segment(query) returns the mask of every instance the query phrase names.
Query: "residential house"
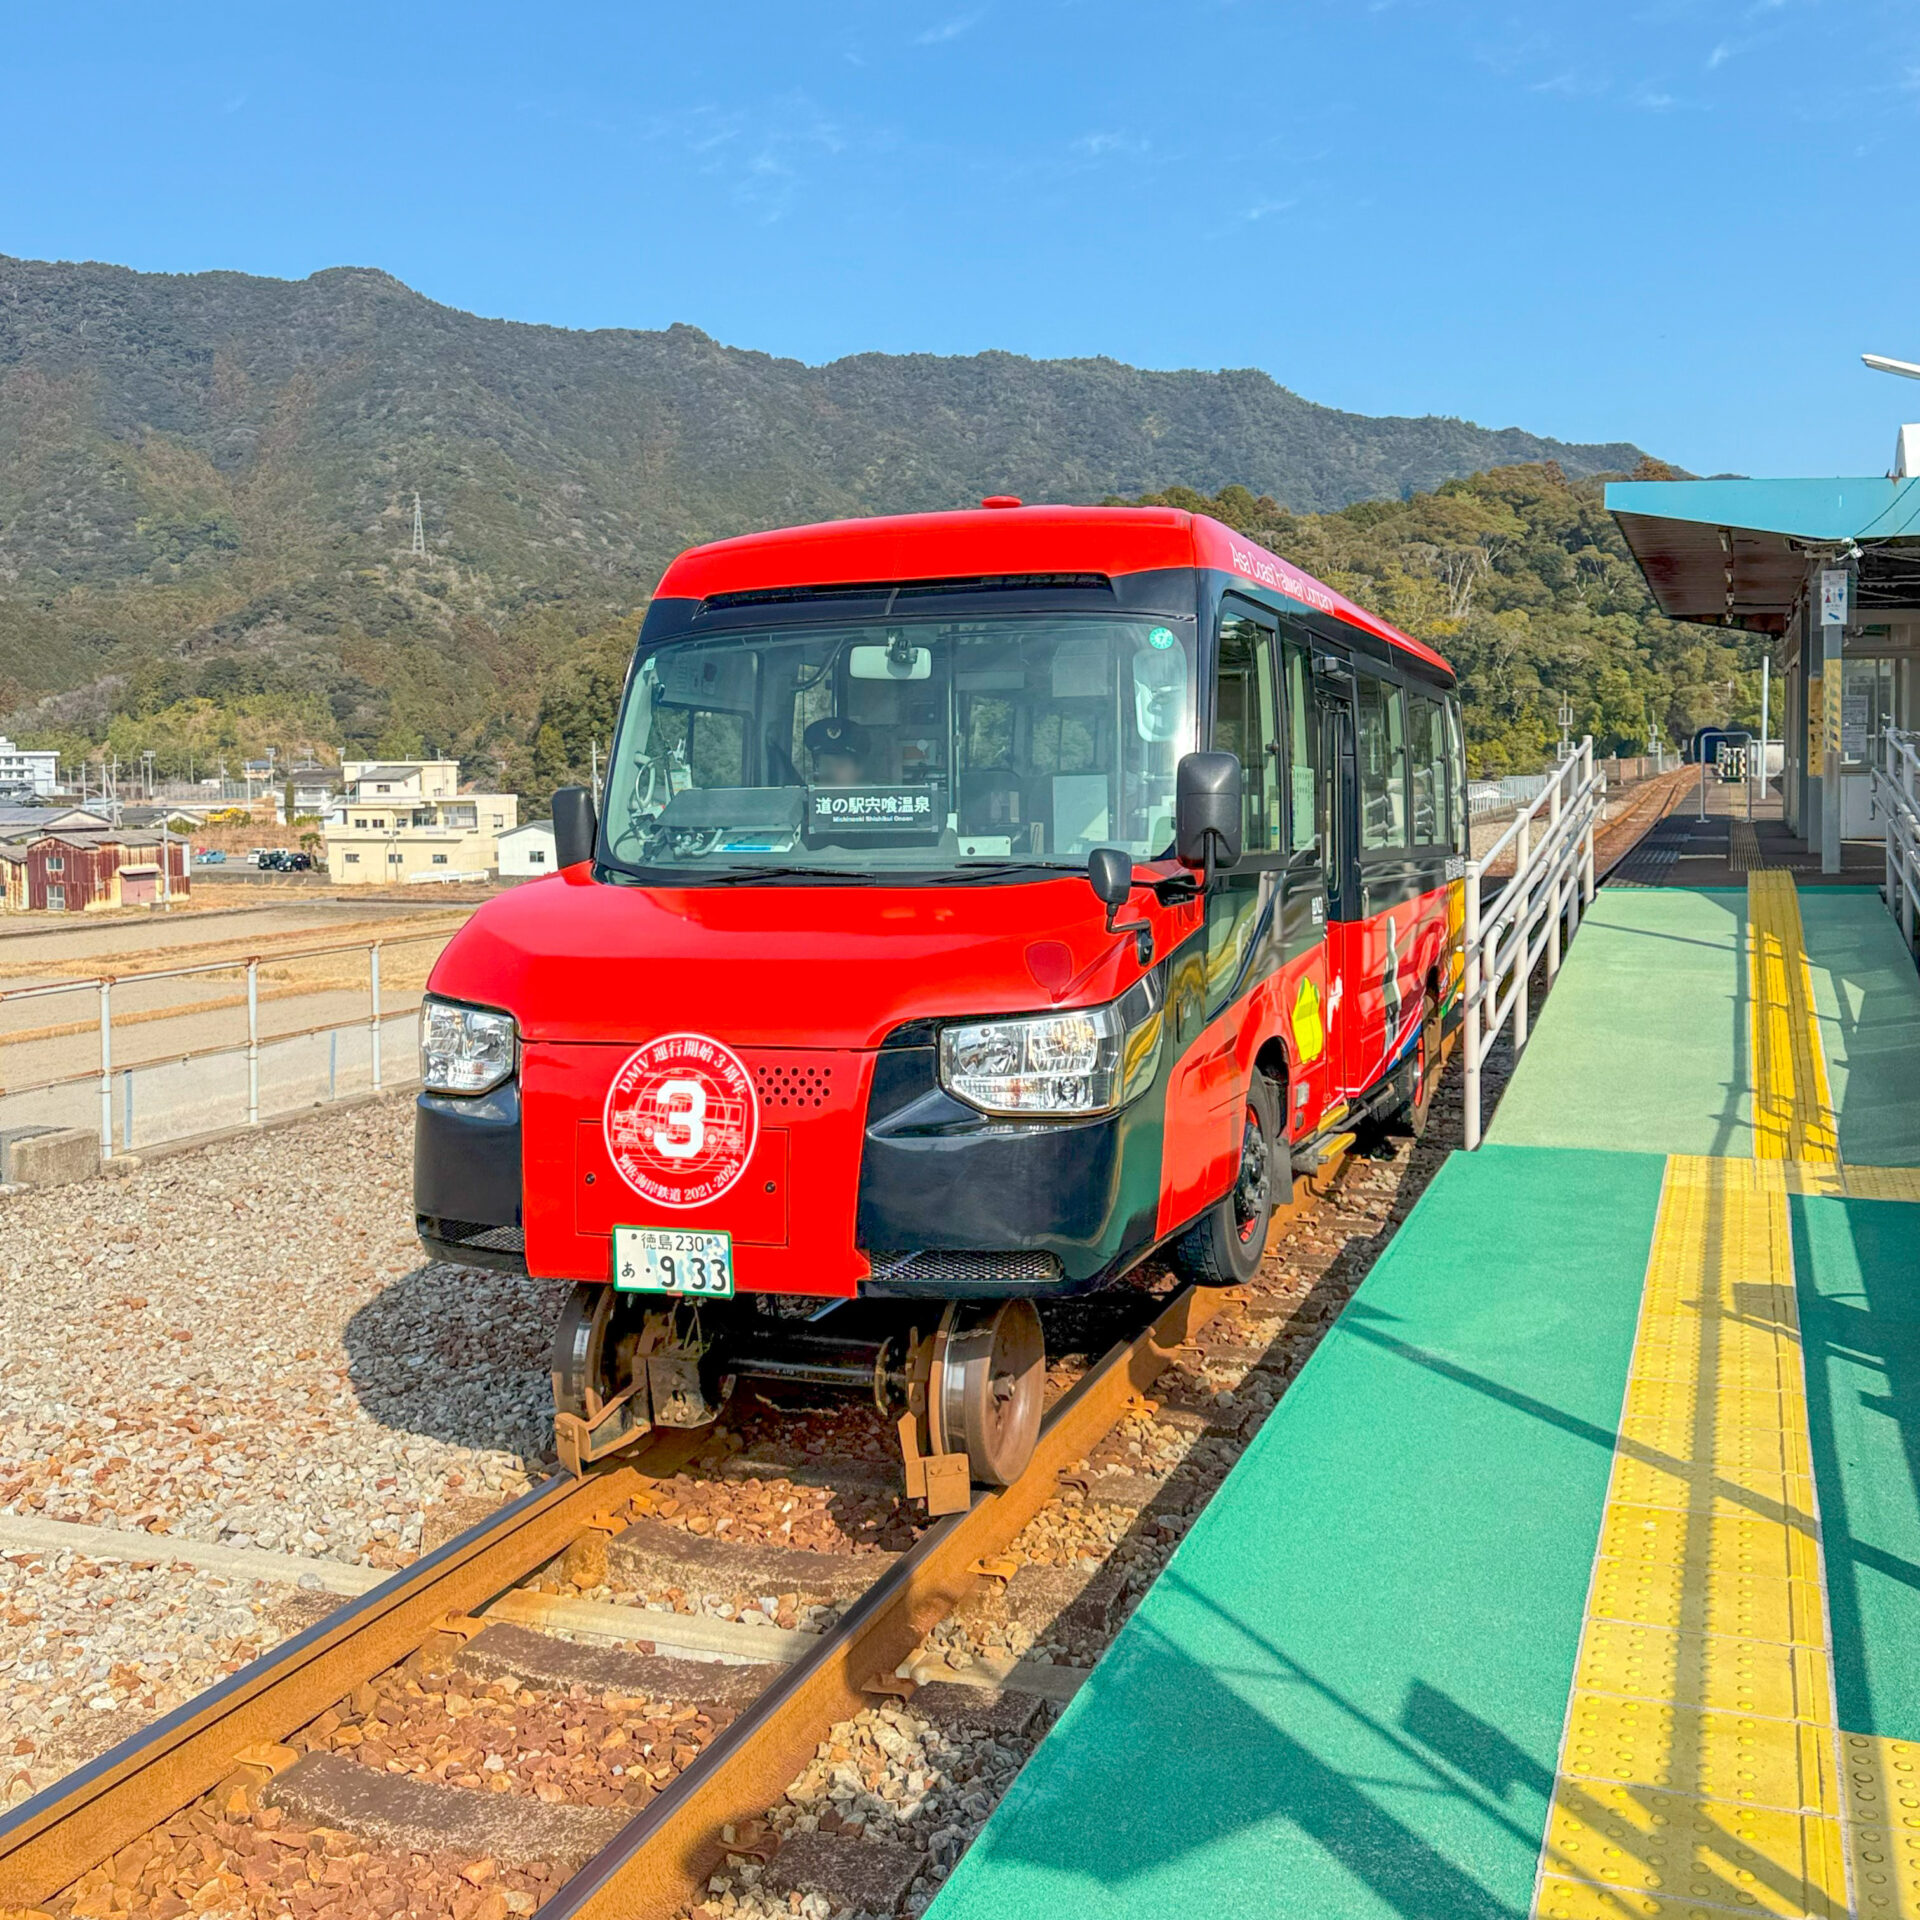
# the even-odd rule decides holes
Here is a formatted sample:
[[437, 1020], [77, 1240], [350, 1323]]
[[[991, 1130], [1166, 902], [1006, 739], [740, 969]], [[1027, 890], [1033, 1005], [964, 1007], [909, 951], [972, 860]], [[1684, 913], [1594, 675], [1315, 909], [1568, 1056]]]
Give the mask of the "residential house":
[[518, 795], [460, 790], [457, 761], [436, 760], [408, 762], [345, 762], [341, 771], [346, 790], [326, 822], [324, 836], [329, 877], [338, 885], [386, 885], [484, 879], [496, 868], [498, 838], [517, 824]]
[[537, 877], [557, 871], [555, 831], [550, 819], [525, 824], [502, 835], [498, 843], [498, 872], [502, 878]]

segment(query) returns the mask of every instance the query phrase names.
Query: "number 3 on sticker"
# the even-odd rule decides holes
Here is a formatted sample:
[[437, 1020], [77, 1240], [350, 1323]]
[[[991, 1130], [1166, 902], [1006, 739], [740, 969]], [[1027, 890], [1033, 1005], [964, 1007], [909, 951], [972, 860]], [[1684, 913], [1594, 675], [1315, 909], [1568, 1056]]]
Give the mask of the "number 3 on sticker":
[[652, 1143], [656, 1151], [665, 1158], [679, 1160], [696, 1158], [704, 1149], [706, 1137], [707, 1090], [701, 1082], [691, 1079], [671, 1079], [661, 1084], [657, 1097], [658, 1110], [667, 1125], [652, 1132]]

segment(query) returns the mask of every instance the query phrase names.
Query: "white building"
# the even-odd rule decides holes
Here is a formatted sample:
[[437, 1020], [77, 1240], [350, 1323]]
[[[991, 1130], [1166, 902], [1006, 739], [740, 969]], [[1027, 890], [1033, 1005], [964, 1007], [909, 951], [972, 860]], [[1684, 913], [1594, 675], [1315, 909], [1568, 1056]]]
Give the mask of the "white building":
[[33, 750], [18, 748], [11, 739], [0, 735], [0, 793], [27, 789], [37, 795], [51, 795], [56, 791], [58, 756], [55, 750]]
[[347, 787], [323, 829], [330, 878], [337, 885], [390, 885], [485, 878], [495, 865], [498, 838], [517, 824], [517, 795], [460, 790], [457, 761], [417, 762], [344, 762], [341, 771]]
[[550, 819], [529, 823], [502, 834], [498, 840], [498, 872], [502, 878], [537, 877], [557, 870], [555, 831]]

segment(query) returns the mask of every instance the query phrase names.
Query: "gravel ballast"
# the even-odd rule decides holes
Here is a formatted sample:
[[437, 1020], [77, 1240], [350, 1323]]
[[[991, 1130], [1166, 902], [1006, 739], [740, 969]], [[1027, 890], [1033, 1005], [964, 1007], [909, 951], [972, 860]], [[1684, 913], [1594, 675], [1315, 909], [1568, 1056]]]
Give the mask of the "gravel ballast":
[[[0, 1198], [0, 1515], [53, 1519], [390, 1569], [529, 1486], [551, 1437], [547, 1350], [561, 1289], [548, 1282], [426, 1264], [411, 1227], [411, 1100], [400, 1094], [68, 1187]], [[0, 1540], [0, 1746], [13, 1802], [282, 1637], [305, 1596], [185, 1570], [7, 1550]]]

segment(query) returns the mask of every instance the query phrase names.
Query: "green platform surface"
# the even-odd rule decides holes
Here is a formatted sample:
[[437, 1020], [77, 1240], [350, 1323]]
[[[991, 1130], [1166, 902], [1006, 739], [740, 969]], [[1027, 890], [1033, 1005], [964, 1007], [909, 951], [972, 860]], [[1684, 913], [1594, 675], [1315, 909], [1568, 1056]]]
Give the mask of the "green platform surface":
[[1849, 1731], [1920, 1740], [1920, 1204], [1797, 1197], [1790, 1202], [1816, 1483], [1819, 1495], [1839, 1724]]
[[1873, 889], [1800, 889], [1799, 901], [1815, 1001], [1837, 1121], [1839, 1151], [1843, 1161], [1866, 1166], [1920, 1166], [1920, 982], [1893, 918]]
[[[1168, 1915], [1457, 1920], [1527, 1914], [1559, 1745], [1663, 1174], [1660, 1156], [1491, 1146], [1447, 1163], [934, 1902], [936, 1920], [1162, 1920]], [[1711, 920], [1672, 921], [1674, 941], [1705, 940]]]
[[1741, 889], [1633, 888], [1601, 888], [1571, 945], [1486, 1135], [1491, 1142], [1749, 1158], [1753, 1152], [1745, 890]]

